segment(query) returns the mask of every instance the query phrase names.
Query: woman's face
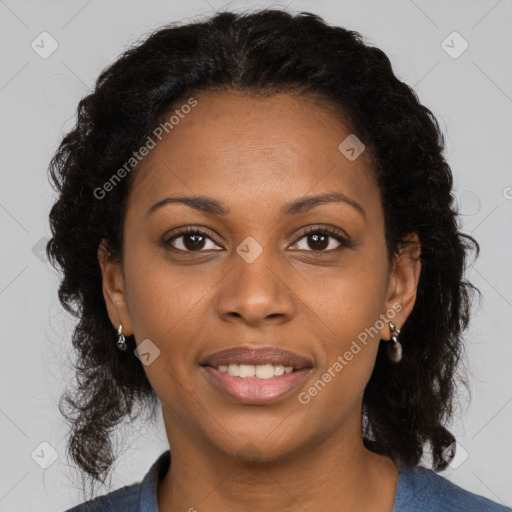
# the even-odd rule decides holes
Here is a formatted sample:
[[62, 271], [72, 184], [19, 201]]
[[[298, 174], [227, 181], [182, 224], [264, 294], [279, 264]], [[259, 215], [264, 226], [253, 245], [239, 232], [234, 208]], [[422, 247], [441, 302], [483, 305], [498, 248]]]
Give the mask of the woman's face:
[[[229, 456], [254, 456], [255, 445], [261, 458], [275, 458], [315, 444], [334, 433], [356, 435], [360, 427], [362, 394], [372, 372], [380, 339], [390, 339], [388, 319], [401, 326], [413, 305], [419, 268], [389, 265], [385, 240], [383, 210], [378, 188], [369, 171], [367, 155], [350, 151], [350, 139], [338, 148], [351, 133], [343, 124], [312, 101], [283, 93], [264, 100], [233, 93], [203, 93], [196, 95], [197, 105], [181, 118], [142, 162], [142, 172], [136, 179], [129, 200], [124, 229], [123, 278], [117, 265], [103, 265], [105, 297], [114, 327], [122, 321], [124, 334], [134, 334], [138, 345], [143, 341], [144, 369], [161, 402], [169, 440], [188, 437], [203, 442]], [[206, 365], [246, 363], [241, 371], [253, 371], [250, 364], [255, 354], [243, 350], [276, 347], [296, 354], [302, 361], [291, 374], [278, 367], [294, 364], [268, 354], [254, 361], [262, 364], [257, 375], [268, 376], [268, 362], [276, 362], [274, 378], [242, 377]], [[162, 200], [179, 197], [209, 198], [194, 205]], [[215, 360], [210, 357], [221, 350], [241, 348], [242, 353]], [[309, 200], [317, 196], [330, 196], [332, 200]], [[200, 234], [182, 233], [188, 226]]]

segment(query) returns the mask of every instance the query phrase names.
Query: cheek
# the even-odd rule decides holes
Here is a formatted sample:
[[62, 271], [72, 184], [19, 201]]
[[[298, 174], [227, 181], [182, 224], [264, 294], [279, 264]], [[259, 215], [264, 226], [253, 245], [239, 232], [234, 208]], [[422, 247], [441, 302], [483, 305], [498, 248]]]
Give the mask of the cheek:
[[341, 344], [349, 338], [357, 337], [359, 333], [375, 324], [383, 310], [386, 301], [387, 289], [387, 267], [383, 259], [377, 254], [369, 254], [361, 252], [352, 255], [343, 266], [331, 269], [329, 273], [319, 274], [315, 277], [302, 278], [301, 293], [306, 303], [319, 319], [319, 325], [327, 335], [338, 338]]
[[161, 254], [157, 256], [152, 250], [140, 246], [133, 249], [125, 259], [125, 270], [128, 281], [127, 297], [131, 322], [138, 345], [142, 340], [149, 339], [161, 350], [157, 360], [144, 368], [153, 388], [162, 401], [172, 397], [172, 403], [179, 403], [184, 396], [194, 391], [192, 372], [197, 368], [197, 340], [204, 338], [207, 313], [211, 310], [211, 301], [222, 281], [222, 268], [208, 269], [208, 265], [174, 265]]
[[[317, 402], [325, 405], [333, 400], [340, 404], [353, 405], [358, 400], [372, 373], [378, 348], [380, 343], [380, 331], [384, 325], [381, 315], [385, 313], [385, 307], [387, 287], [387, 266], [381, 256], [376, 253], [355, 258], [351, 264], [338, 271], [322, 282], [322, 293], [318, 293], [318, 288], [303, 292], [310, 297], [307, 302], [316, 328], [313, 331], [317, 337], [317, 343], [323, 348], [318, 353], [319, 377], [321, 381], [315, 389], [306, 390], [308, 395], [323, 394]], [[329, 389], [320, 393], [324, 386]]]
[[[167, 340], [173, 338], [173, 331], [181, 332], [196, 324], [192, 322], [205, 297], [205, 292], [212, 287], [215, 280], [213, 275], [200, 271], [197, 266], [180, 266], [174, 265], [161, 254], [157, 256], [149, 251], [139, 248], [132, 252], [125, 262], [126, 273], [129, 277], [128, 302], [133, 328], [138, 337], [148, 337], [157, 340]], [[180, 336], [174, 336], [174, 339], [179, 340]]]
[[154, 391], [163, 403], [173, 403], [176, 408], [180, 410], [188, 403], [194, 403], [192, 396], [197, 394], [191, 384], [193, 378], [189, 369], [195, 366], [193, 340], [197, 338], [203, 316], [198, 313], [205, 299], [205, 290], [210, 289], [203, 279], [191, 278], [195, 271], [190, 267], [173, 267], [163, 256], [157, 257], [140, 248], [133, 250], [125, 260], [125, 270], [128, 282], [127, 295], [130, 317], [137, 344], [148, 338], [159, 348], [159, 355], [150, 365], [144, 365], [144, 370]]

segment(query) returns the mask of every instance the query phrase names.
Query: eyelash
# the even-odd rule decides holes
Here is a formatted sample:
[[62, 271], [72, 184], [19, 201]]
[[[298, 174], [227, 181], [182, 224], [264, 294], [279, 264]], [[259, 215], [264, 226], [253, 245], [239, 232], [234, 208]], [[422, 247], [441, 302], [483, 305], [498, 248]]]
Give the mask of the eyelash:
[[[294, 245], [305, 237], [311, 234], [316, 234], [327, 235], [333, 238], [340, 243], [340, 247], [326, 251], [327, 250], [309, 250], [305, 252], [329, 253], [341, 250], [343, 248], [350, 248], [354, 246], [348, 237], [342, 235], [337, 231], [333, 229], [324, 227], [311, 226], [302, 232], [293, 245]], [[188, 227], [162, 240], [164, 247], [175, 252], [186, 252], [190, 253], [197, 252], [204, 252], [204, 250], [195, 251], [178, 249], [172, 247], [172, 242], [177, 239], [186, 235], [192, 235], [194, 234], [207, 237], [208, 238], [218, 245], [212, 232], [206, 229], [201, 229], [190, 227]]]

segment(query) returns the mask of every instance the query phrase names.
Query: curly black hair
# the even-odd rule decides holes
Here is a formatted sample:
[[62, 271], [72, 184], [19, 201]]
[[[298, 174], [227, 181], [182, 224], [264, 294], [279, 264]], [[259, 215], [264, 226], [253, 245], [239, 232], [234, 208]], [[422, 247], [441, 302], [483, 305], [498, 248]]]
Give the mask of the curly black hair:
[[[98, 199], [98, 191], [133, 155], [177, 105], [201, 91], [233, 91], [264, 96], [293, 92], [323, 99], [346, 120], [371, 155], [371, 171], [382, 195], [388, 255], [397, 255], [410, 233], [417, 233], [421, 246], [421, 270], [415, 306], [400, 334], [405, 353], [400, 364], [390, 362], [381, 343], [373, 372], [363, 394], [363, 442], [373, 451], [415, 466], [429, 447], [435, 472], [444, 469], [450, 460], [449, 447], [456, 440], [446, 427], [453, 414], [458, 375], [465, 356], [462, 333], [469, 323], [472, 294], [478, 289], [464, 279], [469, 251], [480, 247], [472, 237], [459, 231], [452, 172], [443, 155], [446, 141], [432, 112], [420, 103], [415, 91], [396, 77], [388, 58], [381, 50], [365, 43], [360, 33], [327, 24], [320, 16], [307, 12], [293, 14], [276, 8], [242, 13], [220, 12], [205, 20], [164, 25], [131, 47], [99, 75], [94, 90], [79, 102], [75, 127], [65, 135], [48, 168], [58, 197], [50, 212], [51, 238], [47, 247], [48, 258], [63, 274], [58, 293], [62, 305], [79, 319], [71, 340], [77, 352], [76, 373], [77, 385], [63, 394], [58, 407], [72, 427], [67, 449], [85, 479], [104, 483], [116, 458], [111, 439], [112, 430], [126, 417], [133, 418], [137, 409], [155, 412], [158, 401], [138, 359], [118, 350], [102, 292], [102, 277], [97, 255], [100, 242], [105, 238], [111, 257], [122, 261], [123, 227], [129, 191], [141, 166], [136, 164], [126, 177], [112, 186], [107, 198]], [[130, 350], [136, 346], [132, 335], [126, 339]]]

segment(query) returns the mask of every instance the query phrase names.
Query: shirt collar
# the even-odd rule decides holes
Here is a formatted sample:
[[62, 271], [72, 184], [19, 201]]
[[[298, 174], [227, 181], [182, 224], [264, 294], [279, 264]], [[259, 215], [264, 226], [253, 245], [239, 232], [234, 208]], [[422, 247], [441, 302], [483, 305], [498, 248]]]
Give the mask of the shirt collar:
[[139, 497], [138, 512], [158, 512], [158, 487], [159, 483], [163, 478], [167, 472], [170, 466], [170, 450], [165, 451], [167, 452], [162, 453], [150, 468], [141, 483], [141, 488]]
[[[160, 455], [150, 468], [141, 483], [141, 488], [139, 497], [138, 512], [158, 512], [158, 486], [170, 467], [170, 449]], [[402, 510], [407, 500], [407, 488], [411, 485], [412, 473], [412, 468], [403, 463], [398, 463], [399, 474], [396, 491], [396, 500], [394, 504], [393, 511], [398, 510]]]

